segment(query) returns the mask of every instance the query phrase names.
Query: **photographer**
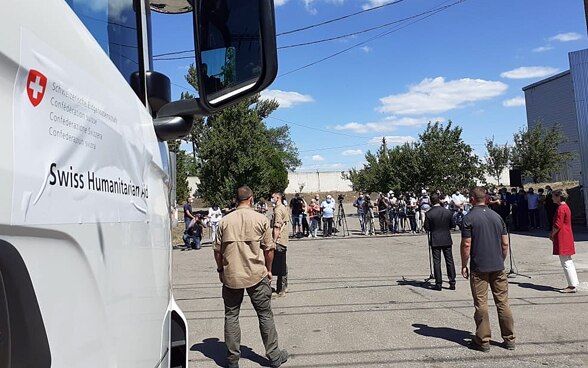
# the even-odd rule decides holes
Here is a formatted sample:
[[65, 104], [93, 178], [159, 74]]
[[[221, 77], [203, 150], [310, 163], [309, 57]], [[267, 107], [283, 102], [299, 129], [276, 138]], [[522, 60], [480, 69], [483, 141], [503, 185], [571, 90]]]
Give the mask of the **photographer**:
[[378, 216], [381, 234], [383, 234], [387, 233], [388, 228], [387, 219], [388, 215], [387, 213], [389, 205], [388, 199], [385, 197], [383, 193], [379, 193], [379, 197], [377, 203]]
[[389, 206], [388, 210], [389, 220], [389, 229], [391, 233], [398, 233], [398, 218], [397, 199], [395, 196], [393, 190], [388, 193]]
[[407, 212], [407, 216], [410, 223], [411, 234], [416, 234], [417, 230], [416, 216], [417, 206], [417, 201], [416, 197], [414, 193], [407, 193], [406, 196], [406, 201], [408, 205]]
[[292, 198], [290, 202], [290, 207], [292, 216], [293, 224], [292, 222], [293, 230], [293, 235], [296, 239], [302, 236], [302, 229], [303, 211], [304, 213], [303, 207], [303, 203], [300, 197], [300, 193], [296, 193], [294, 198]]
[[375, 235], [374, 222], [374, 215], [373, 210], [374, 206], [369, 195], [365, 194], [365, 200], [363, 204], [363, 209], [365, 216], [365, 230], [364, 235]]
[[365, 231], [365, 213], [363, 207], [364, 201], [365, 203], [365, 198], [364, 194], [360, 192], [358, 198], [354, 201], [353, 206], [356, 207], [360, 225], [361, 231], [363, 234]]

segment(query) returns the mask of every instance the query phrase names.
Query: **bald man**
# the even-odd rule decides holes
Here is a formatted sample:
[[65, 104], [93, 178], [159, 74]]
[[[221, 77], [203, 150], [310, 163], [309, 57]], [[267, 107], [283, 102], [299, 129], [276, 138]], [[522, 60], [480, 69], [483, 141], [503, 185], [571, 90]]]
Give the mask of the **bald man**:
[[223, 284], [222, 293], [225, 309], [225, 323], [224, 327], [225, 341], [228, 351], [228, 368], [239, 368], [241, 333], [239, 322], [239, 313], [245, 289], [258, 316], [260, 330], [266, 353], [272, 367], [279, 367], [288, 360], [288, 354], [286, 350], [280, 350], [278, 344], [278, 337], [271, 308], [271, 291], [272, 266], [275, 244], [272, 238], [272, 230], [267, 217], [254, 211], [254, 200], [252, 190], [245, 185], [237, 190], [237, 209], [221, 219], [217, 229], [217, 234], [214, 244], [214, 253], [220, 280]]

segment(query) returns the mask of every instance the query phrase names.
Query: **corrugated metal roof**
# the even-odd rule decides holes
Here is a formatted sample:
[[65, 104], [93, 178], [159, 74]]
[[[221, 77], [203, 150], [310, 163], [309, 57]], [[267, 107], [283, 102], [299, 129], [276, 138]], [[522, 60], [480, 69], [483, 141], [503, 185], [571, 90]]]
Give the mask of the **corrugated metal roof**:
[[565, 71], [547, 78], [534, 83], [529, 85], [522, 88], [523, 91], [536, 87], [542, 84], [544, 84], [567, 75], [570, 74], [570, 70], [566, 70], [568, 71]]

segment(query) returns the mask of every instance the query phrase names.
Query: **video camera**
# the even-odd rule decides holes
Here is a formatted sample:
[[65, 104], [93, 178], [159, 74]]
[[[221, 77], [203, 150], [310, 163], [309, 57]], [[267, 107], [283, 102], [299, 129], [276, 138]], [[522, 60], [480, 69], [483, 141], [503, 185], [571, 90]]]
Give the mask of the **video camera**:
[[338, 194], [338, 197], [337, 198], [339, 202], [343, 202], [343, 201], [345, 198], [345, 194]]

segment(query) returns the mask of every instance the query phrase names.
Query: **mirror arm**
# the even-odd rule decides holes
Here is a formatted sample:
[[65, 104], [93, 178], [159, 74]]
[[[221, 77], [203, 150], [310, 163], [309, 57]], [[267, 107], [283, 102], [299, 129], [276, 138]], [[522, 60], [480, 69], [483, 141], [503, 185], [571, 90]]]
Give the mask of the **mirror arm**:
[[209, 115], [205, 108], [200, 104], [200, 99], [197, 98], [193, 99], [187, 99], [175, 101], [168, 103], [162, 107], [160, 109], [157, 113], [157, 118], [176, 117], [176, 116], [187, 117], [191, 117], [195, 115], [200, 117]]
[[200, 103], [199, 99], [187, 99], [171, 102], [165, 105], [157, 112], [157, 117], [153, 121], [156, 134], [160, 141], [165, 141], [183, 138], [190, 133], [195, 117], [202, 117], [208, 115]]

